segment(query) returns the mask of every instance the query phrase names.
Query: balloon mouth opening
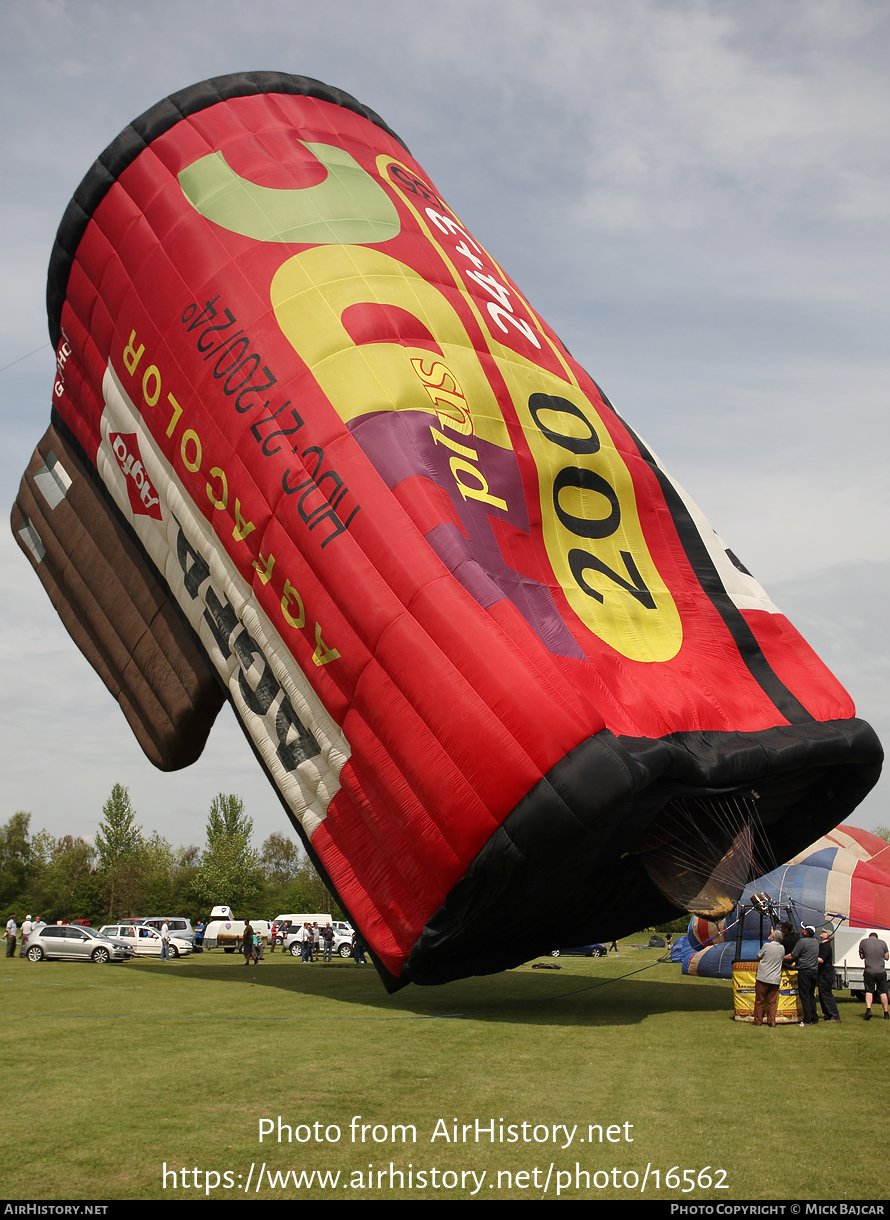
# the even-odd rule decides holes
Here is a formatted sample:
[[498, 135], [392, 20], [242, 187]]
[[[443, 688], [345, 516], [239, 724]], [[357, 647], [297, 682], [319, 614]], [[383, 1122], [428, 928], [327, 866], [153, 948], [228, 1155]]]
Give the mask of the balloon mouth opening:
[[676, 797], [669, 801], [650, 827], [641, 847], [641, 861], [652, 883], [675, 907], [715, 922], [728, 915], [737, 904], [748, 881], [755, 874], [751, 825], [755, 815], [754, 800], [747, 796], [730, 795], [715, 797]]

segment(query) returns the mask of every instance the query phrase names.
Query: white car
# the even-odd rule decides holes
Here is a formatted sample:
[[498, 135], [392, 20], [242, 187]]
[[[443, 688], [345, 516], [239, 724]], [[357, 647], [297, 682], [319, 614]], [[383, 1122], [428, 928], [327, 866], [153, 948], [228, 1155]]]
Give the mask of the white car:
[[[155, 928], [145, 925], [124, 925], [104, 925], [100, 930], [100, 934], [131, 946], [135, 957], [161, 957], [161, 935]], [[190, 942], [171, 935], [169, 939], [169, 954], [172, 959], [191, 954], [193, 947]]]

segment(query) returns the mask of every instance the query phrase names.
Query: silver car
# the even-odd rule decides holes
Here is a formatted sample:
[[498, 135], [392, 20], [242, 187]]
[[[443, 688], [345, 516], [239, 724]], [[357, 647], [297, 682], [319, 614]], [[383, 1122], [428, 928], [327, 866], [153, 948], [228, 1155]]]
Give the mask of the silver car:
[[129, 947], [89, 928], [66, 925], [43, 927], [29, 936], [26, 957], [30, 962], [39, 962], [44, 959], [79, 960], [89, 960], [99, 964], [128, 960], [133, 954]]

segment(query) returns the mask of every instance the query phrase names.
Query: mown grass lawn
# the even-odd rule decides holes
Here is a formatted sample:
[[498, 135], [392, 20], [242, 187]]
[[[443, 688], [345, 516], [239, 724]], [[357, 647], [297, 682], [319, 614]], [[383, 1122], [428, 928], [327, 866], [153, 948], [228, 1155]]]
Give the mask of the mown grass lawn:
[[[276, 954], [253, 969], [219, 951], [169, 964], [141, 961], [114, 966], [5, 960], [0, 989], [5, 1080], [0, 1170], [3, 1195], [12, 1199], [202, 1198], [219, 1174], [209, 1198], [542, 1198], [617, 1198], [637, 1198], [648, 1167], [645, 1196], [678, 1201], [683, 1188], [667, 1189], [666, 1173], [708, 1169], [710, 1177], [682, 1196], [685, 1201], [868, 1199], [886, 1198], [886, 1107], [882, 1082], [890, 1053], [890, 1022], [861, 1020], [862, 1006], [837, 993], [843, 1024], [758, 1030], [731, 1020], [731, 984], [682, 977], [678, 966], [657, 963], [662, 952], [627, 945], [607, 959], [560, 958], [558, 971], [522, 968], [495, 976], [386, 996], [373, 969], [342, 962], [306, 965]], [[280, 1118], [309, 1142], [258, 1141], [260, 1121]], [[290, 1170], [333, 1174], [324, 1185], [274, 1187], [275, 1175]], [[474, 1140], [475, 1121], [495, 1132]], [[724, 1170], [726, 1189], [716, 1190], [717, 1170]]]

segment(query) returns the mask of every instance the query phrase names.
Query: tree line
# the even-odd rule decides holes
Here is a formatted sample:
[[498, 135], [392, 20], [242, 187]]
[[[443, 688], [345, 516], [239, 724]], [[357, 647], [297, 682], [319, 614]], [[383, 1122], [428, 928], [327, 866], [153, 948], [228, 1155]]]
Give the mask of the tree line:
[[205, 846], [173, 847], [165, 838], [140, 826], [126, 787], [116, 783], [105, 805], [93, 843], [68, 835], [57, 837], [42, 829], [32, 833], [30, 812], [18, 811], [0, 829], [0, 912], [4, 923], [11, 914], [41, 916], [48, 922], [85, 918], [95, 927], [130, 916], [167, 914], [205, 920], [214, 905], [229, 905], [237, 917], [272, 918], [283, 912], [329, 912], [341, 918], [343, 913], [300, 846], [280, 831], [269, 835], [258, 852], [250, 845], [254, 825], [238, 795], [220, 793], [212, 800], [207, 821]]
[[[148, 835], [139, 824], [126, 787], [115, 784], [102, 812], [94, 843], [68, 835], [56, 837], [44, 830], [31, 832], [31, 813], [18, 811], [0, 829], [0, 917], [5, 924], [10, 915], [40, 915], [48, 922], [86, 918], [94, 927], [133, 915], [174, 915], [205, 920], [214, 905], [229, 905], [237, 917], [272, 918], [283, 912], [328, 912], [341, 919], [344, 914], [301, 847], [286, 835], [276, 831], [266, 839], [259, 852], [251, 847], [253, 824], [238, 795], [219, 793], [211, 802], [206, 829], [206, 845], [175, 848], [155, 831]], [[684, 932], [687, 915], [669, 924], [659, 925], [658, 931]], [[872, 832], [890, 841], [890, 827], [880, 825]]]

